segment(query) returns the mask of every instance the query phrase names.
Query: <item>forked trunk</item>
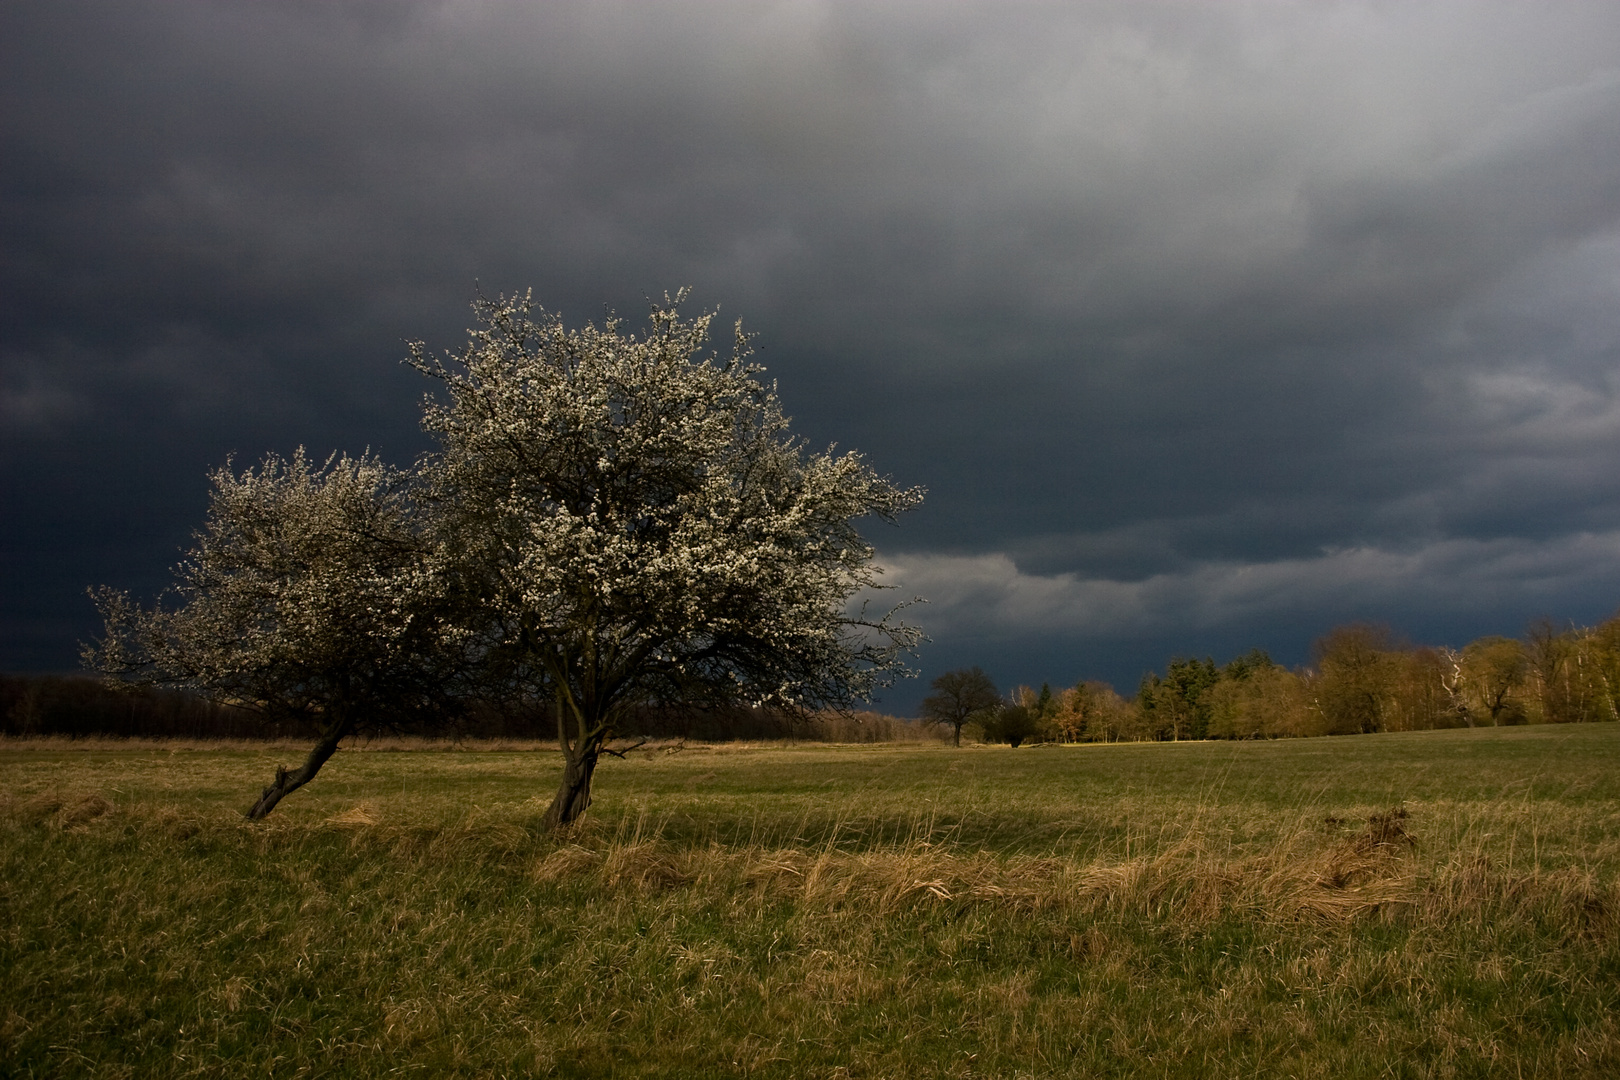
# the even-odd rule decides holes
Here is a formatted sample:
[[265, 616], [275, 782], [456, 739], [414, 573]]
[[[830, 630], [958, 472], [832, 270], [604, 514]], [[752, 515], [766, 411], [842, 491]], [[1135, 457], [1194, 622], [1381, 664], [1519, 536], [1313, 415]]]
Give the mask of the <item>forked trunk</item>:
[[323, 734], [299, 769], [291, 772], [285, 766], [278, 766], [273, 783], [265, 788], [257, 801], [245, 814], [250, 819], [256, 820], [265, 818], [286, 795], [312, 780], [324, 764], [335, 752], [342, 737], [348, 734], [348, 726], [341, 723]]
[[591, 780], [600, 750], [600, 739], [592, 738], [569, 752], [569, 748], [565, 745], [563, 774], [558, 791], [545, 819], [547, 826], [553, 828], [569, 824], [584, 814], [591, 801]]

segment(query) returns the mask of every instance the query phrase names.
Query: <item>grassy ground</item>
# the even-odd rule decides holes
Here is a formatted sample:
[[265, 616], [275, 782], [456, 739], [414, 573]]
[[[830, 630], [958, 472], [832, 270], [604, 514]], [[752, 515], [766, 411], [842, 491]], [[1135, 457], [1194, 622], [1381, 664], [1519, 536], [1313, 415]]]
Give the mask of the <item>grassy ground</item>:
[[1250, 743], [965, 749], [922, 746], [689, 748], [605, 762], [589, 819], [564, 837], [538, 827], [558, 769], [555, 753], [528, 749], [345, 750], [263, 824], [239, 818], [259, 786], [300, 748], [0, 744], [0, 1074], [133, 1076], [382, 1075], [889, 1077], [1146, 1076], [1617, 1076], [1620, 1062], [1620, 724]]

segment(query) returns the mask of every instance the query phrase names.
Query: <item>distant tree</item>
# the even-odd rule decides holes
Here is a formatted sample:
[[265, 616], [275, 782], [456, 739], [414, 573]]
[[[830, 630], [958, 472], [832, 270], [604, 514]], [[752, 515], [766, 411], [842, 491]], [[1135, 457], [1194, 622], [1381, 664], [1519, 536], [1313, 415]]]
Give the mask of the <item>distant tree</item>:
[[1135, 736], [1139, 723], [1138, 711], [1135, 704], [1124, 699], [1109, 683], [1098, 680], [1089, 680], [1079, 685], [1085, 696], [1086, 708], [1084, 735], [1089, 741], [1112, 742]]
[[1620, 719], [1620, 617], [1616, 615], [1586, 634], [1593, 663], [1593, 680], [1598, 689], [1599, 702], [1596, 719], [1607, 720]]
[[1542, 617], [1533, 621], [1527, 630], [1525, 646], [1531, 695], [1539, 721], [1549, 723], [1585, 722], [1613, 717], [1613, 699], [1606, 687], [1605, 666], [1602, 661], [1602, 635], [1580, 632], [1572, 628], [1561, 632], [1550, 618]]
[[1041, 721], [1030, 704], [1008, 701], [984, 714], [979, 722], [986, 742], [1006, 743], [1016, 748], [1024, 743], [1038, 741], [1042, 733]]
[[1468, 706], [1472, 714], [1488, 719], [1492, 726], [1524, 722], [1525, 710], [1519, 696], [1529, 676], [1529, 660], [1522, 642], [1499, 636], [1488, 636], [1474, 641], [1462, 650], [1460, 661]]
[[1087, 680], [1053, 695], [1047, 720], [1056, 738], [1066, 742], [1094, 741], [1110, 742], [1129, 737], [1129, 720], [1133, 707], [1122, 699], [1108, 683], [1098, 680]]
[[1244, 654], [1229, 661], [1220, 671], [1221, 678], [1240, 680], [1248, 678], [1252, 673], [1269, 670], [1277, 666], [1266, 651], [1257, 647]]
[[215, 701], [256, 711], [267, 719], [315, 729], [316, 743], [299, 769], [280, 768], [246, 815], [262, 819], [288, 794], [312, 780], [345, 737], [370, 729], [441, 717], [453, 675], [443, 596], [407, 477], [368, 456], [335, 458], [316, 469], [300, 449], [289, 462], [270, 454], [259, 468], [238, 475], [228, 466], [214, 472], [207, 522], [178, 573], [172, 604], [143, 608], [124, 593], [105, 588], [92, 593], [105, 622], [105, 637], [84, 650], [86, 665], [119, 682], [194, 690]]
[[852, 599], [879, 584], [873, 549], [855, 527], [862, 518], [890, 519], [921, 502], [921, 490], [896, 488], [855, 454], [811, 453], [791, 435], [774, 390], [759, 382], [739, 323], [730, 356], [704, 355], [711, 316], [683, 320], [668, 296], [642, 337], [621, 331], [618, 320], [571, 330], [523, 297], [476, 303], [479, 322], [464, 349], [444, 363], [413, 346], [413, 366], [441, 383], [448, 399], [427, 405], [423, 426], [440, 444], [425, 473], [455, 590], [472, 599], [466, 631], [479, 652], [482, 684], [551, 703], [565, 763], [548, 821], [570, 823], [587, 809], [597, 760], [623, 712], [644, 705], [757, 705], [789, 710], [850, 707], [890, 679], [921, 635], [895, 614], [849, 613]]
[[924, 699], [920, 711], [920, 718], [926, 726], [943, 725], [951, 729], [954, 745], [959, 747], [962, 727], [999, 706], [1000, 698], [995, 685], [979, 666], [966, 669], [958, 669], [940, 674], [930, 684], [935, 692]]
[[1053, 741], [1061, 735], [1056, 721], [1060, 707], [1059, 701], [1052, 693], [1049, 684], [1044, 683], [1038, 691], [1027, 685], [1018, 686], [1009, 696], [1010, 703], [1023, 708], [1027, 714], [1028, 721], [1026, 726], [1019, 728], [1019, 743]]
[[1379, 731], [1409, 731], [1458, 726], [1463, 720], [1447, 687], [1451, 673], [1451, 663], [1445, 650], [1429, 647], [1418, 647], [1390, 652], [1387, 659], [1390, 666], [1389, 681]]
[[1208, 733], [1210, 714], [1205, 694], [1219, 679], [1219, 673], [1211, 659], [1198, 660], [1177, 657], [1171, 660], [1164, 678], [1150, 671], [1139, 686], [1138, 699], [1146, 723], [1155, 733], [1154, 737], [1173, 740], [1205, 738]]
[[1318, 670], [1312, 688], [1328, 734], [1352, 734], [1380, 731], [1384, 726], [1384, 715], [1396, 670], [1392, 658], [1393, 649], [1388, 628], [1366, 623], [1355, 623], [1334, 628], [1312, 645]]
[[1257, 649], [1223, 666], [1218, 682], [1206, 691], [1204, 700], [1210, 712], [1209, 735], [1219, 738], [1272, 738], [1320, 734], [1320, 717], [1308, 709], [1304, 684], [1298, 675], [1274, 663], [1265, 652]]
[[1052, 723], [1058, 738], [1065, 742], [1079, 742], [1085, 738], [1086, 721], [1090, 702], [1083, 682], [1073, 687], [1062, 690], [1054, 697]]

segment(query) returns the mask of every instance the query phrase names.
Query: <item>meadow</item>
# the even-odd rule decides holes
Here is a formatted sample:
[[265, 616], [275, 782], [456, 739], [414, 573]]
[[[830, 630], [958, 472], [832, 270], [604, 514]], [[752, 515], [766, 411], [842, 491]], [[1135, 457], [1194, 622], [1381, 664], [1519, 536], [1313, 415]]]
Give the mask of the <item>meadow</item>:
[[0, 740], [0, 1075], [17, 1076], [1095, 1077], [1620, 1076], [1620, 724], [1593, 724], [1401, 733], [1324, 739], [1028, 747], [661, 745], [603, 762], [587, 819], [560, 835], [540, 828], [560, 767], [556, 752], [536, 745], [378, 743], [346, 749], [263, 823], [240, 817], [260, 786], [301, 746]]

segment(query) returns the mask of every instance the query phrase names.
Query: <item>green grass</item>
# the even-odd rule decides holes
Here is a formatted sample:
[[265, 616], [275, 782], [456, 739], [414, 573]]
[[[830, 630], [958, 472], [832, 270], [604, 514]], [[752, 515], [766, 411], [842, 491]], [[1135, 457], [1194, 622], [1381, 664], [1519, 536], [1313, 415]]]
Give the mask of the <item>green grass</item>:
[[293, 747], [120, 747], [114, 744], [0, 743], [0, 1074], [26, 1076], [468, 1075], [857, 1077], [1180, 1076], [1620, 1076], [1620, 724], [1248, 743], [961, 749], [926, 746], [695, 747], [604, 762], [588, 820], [562, 837], [540, 830], [559, 759], [543, 750], [345, 750], [266, 822], [250, 825], [239, 813]]

